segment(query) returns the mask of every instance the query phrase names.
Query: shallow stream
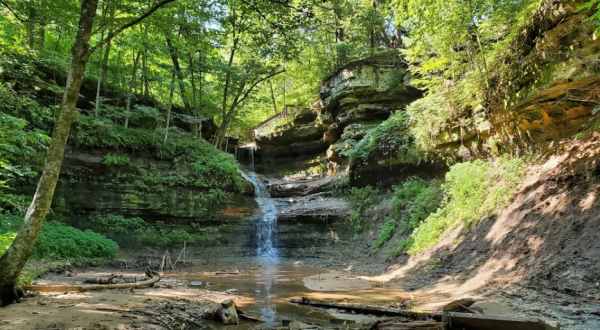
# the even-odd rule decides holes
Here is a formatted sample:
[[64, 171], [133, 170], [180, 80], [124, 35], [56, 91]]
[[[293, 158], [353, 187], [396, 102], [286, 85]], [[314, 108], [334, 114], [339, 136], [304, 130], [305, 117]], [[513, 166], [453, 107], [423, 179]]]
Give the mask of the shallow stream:
[[269, 196], [265, 183], [256, 173], [246, 170], [240, 170], [241, 174], [255, 186], [255, 199], [261, 212], [248, 218], [253, 224], [257, 245], [252, 265], [225, 265], [229, 268], [236, 267], [250, 270], [239, 275], [205, 275], [220, 269], [208, 269], [207, 266], [185, 269], [173, 276], [189, 281], [191, 287], [221, 291], [231, 290], [233, 294], [243, 298], [236, 301], [237, 306], [245, 312], [266, 321], [257, 328], [269, 328], [281, 326], [283, 320], [295, 320], [322, 325], [333, 323], [339, 324], [341, 319], [351, 323], [365, 321], [370, 316], [349, 314], [334, 310], [320, 310], [309, 307], [288, 303], [289, 299], [307, 297], [312, 300], [321, 300], [350, 301], [354, 303], [365, 302], [371, 303], [397, 301], [405, 297], [402, 292], [370, 286], [361, 290], [335, 291], [314, 291], [307, 288], [302, 281], [320, 281], [320, 275], [330, 271], [321, 268], [297, 266], [282, 261], [278, 250], [277, 231], [277, 207], [275, 201]]
[[[325, 269], [312, 267], [283, 264], [265, 264], [250, 267], [251, 271], [237, 275], [213, 275], [217, 269], [213, 269], [211, 275], [205, 275], [210, 270], [205, 267], [182, 268], [182, 272], [169, 275], [189, 281], [190, 286], [202, 290], [207, 289], [206, 282], [211, 290], [217, 291], [238, 290], [232, 294], [242, 298], [235, 301], [239, 308], [248, 314], [258, 317], [267, 322], [255, 327], [260, 328], [268, 328], [281, 326], [283, 320], [298, 320], [303, 322], [324, 325], [334, 323], [338, 324], [342, 320], [348, 320], [348, 323], [359, 323], [373, 318], [365, 315], [356, 315], [335, 310], [321, 310], [306, 306], [289, 303], [288, 299], [307, 297], [311, 300], [346, 301], [353, 303], [375, 303], [386, 304], [392, 301], [398, 301], [407, 297], [402, 291], [374, 286], [358, 290], [338, 291], [314, 291], [307, 288], [302, 281], [319, 281], [320, 275], [330, 272]], [[250, 323], [243, 323], [239, 325], [244, 327]]]

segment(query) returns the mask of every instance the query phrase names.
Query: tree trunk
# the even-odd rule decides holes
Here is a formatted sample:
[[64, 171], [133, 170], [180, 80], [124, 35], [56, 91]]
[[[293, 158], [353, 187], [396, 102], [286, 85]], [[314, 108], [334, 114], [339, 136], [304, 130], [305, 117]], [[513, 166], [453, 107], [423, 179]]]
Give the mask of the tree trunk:
[[277, 115], [277, 109], [276, 100], [274, 94], [273, 85], [271, 80], [269, 80], [270, 90], [271, 97], [274, 109], [274, 114]]
[[168, 138], [168, 134], [170, 126], [170, 121], [172, 106], [174, 93], [175, 77], [175, 73], [173, 73], [170, 88], [169, 100], [167, 110], [166, 125], [166, 129], [164, 138], [164, 142], [166, 142]]
[[27, 43], [29, 50], [33, 50], [35, 46], [35, 25], [34, 21], [36, 20], [36, 14], [34, 6], [36, 4], [30, 3], [28, 5], [28, 21], [25, 23], [26, 27], [26, 31]]
[[63, 26], [59, 27], [57, 39], [54, 51], [57, 52], [60, 46], [60, 43], [62, 35], [62, 27]]
[[[197, 88], [195, 78], [194, 69], [193, 58], [191, 53], [189, 53], [189, 63], [191, 82], [192, 88], [193, 108], [193, 112], [195, 116], [198, 116], [199, 112], [198, 108], [198, 104], [196, 94]], [[201, 137], [201, 133], [199, 131], [198, 125], [194, 123], [194, 124], [196, 128], [196, 133], [195, 137]]]
[[[105, 51], [102, 59], [101, 70], [101, 84], [102, 88], [106, 89], [108, 80], [108, 66], [111, 48], [111, 41], [107, 42]], [[108, 34], [110, 35], [113, 31], [111, 29]]]
[[46, 216], [50, 209], [54, 192], [59, 175], [71, 125], [75, 117], [75, 108], [89, 55], [89, 46], [93, 24], [99, 0], [85, 0], [82, 4], [78, 30], [72, 50], [72, 57], [65, 91], [55, 124], [50, 145], [46, 156], [42, 174], [37, 187], [33, 200], [26, 213], [23, 224], [19, 230], [15, 239], [10, 247], [0, 259], [0, 299], [3, 305], [10, 304], [15, 300], [20, 301], [15, 289], [19, 275], [31, 253]]
[[45, 39], [46, 29], [44, 25], [43, 25], [39, 27], [38, 32], [38, 43], [36, 47], [39, 50], [43, 50], [45, 46]]
[[28, 22], [27, 24], [26, 22], [26, 28], [27, 44], [29, 49], [32, 50], [34, 49], [35, 43], [34, 29], [34, 25], [32, 22]]
[[[198, 85], [199, 83], [198, 92], [198, 114], [199, 116], [202, 111], [203, 106], [202, 101], [202, 54], [199, 50], [198, 55], [199, 67], [198, 72], [199, 70]], [[198, 124], [198, 134], [199, 138], [202, 138], [202, 122], [201, 120]]]
[[143, 95], [147, 97], [151, 96], [150, 95], [150, 92], [148, 74], [148, 69], [147, 64], [148, 58], [148, 54], [146, 44], [144, 47], [143, 62], [142, 61], [143, 69], [142, 67], [143, 78]]
[[125, 117], [124, 127], [128, 129], [129, 120], [129, 116], [131, 105], [131, 100], [135, 90], [134, 91], [136, 84], [136, 75], [138, 67], [140, 56], [141, 58], [141, 51], [138, 51], [134, 60], [134, 64], [132, 72], [132, 76], [130, 82], [127, 98], [126, 102]]
[[121, 50], [118, 50], [116, 68], [116, 70], [114, 70], [116, 76], [116, 80], [117, 80], [121, 89], [124, 89], [124, 85], [123, 81], [122, 76], [120, 73], [120, 68], [122, 56], [122, 54]]
[[[190, 104], [186, 93], [185, 86], [183, 82], [183, 74], [178, 60], [177, 51], [173, 45], [170, 39], [167, 37], [166, 39], [167, 43], [175, 70], [179, 85], [180, 89], [181, 96], [184, 103], [185, 110], [188, 115], [192, 115]], [[196, 136], [197, 126], [194, 124], [190, 124], [190, 128], [192, 135]]]
[[[95, 106], [95, 116], [97, 117], [99, 111], [100, 101], [100, 95], [102, 84], [102, 78], [104, 61], [102, 57], [101, 56], [100, 63], [100, 70], [97, 81], [96, 99]], [[100, 37], [101, 42], [104, 38], [104, 29]], [[102, 55], [103, 54], [99, 55], [102, 56]]]

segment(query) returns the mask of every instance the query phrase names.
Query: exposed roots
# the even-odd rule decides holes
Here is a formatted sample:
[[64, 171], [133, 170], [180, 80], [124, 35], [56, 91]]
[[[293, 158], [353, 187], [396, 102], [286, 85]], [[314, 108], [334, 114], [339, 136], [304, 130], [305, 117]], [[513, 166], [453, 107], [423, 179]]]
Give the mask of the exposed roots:
[[6, 306], [15, 302], [20, 303], [23, 298], [25, 297], [25, 293], [22, 287], [15, 283], [13, 284], [6, 285], [0, 288], [0, 306]]

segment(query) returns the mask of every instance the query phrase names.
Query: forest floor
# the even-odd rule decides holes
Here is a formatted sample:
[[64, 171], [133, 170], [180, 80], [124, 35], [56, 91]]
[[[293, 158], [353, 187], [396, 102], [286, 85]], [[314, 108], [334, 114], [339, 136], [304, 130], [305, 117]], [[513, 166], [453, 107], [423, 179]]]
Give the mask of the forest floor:
[[[169, 315], [174, 315], [173, 309], [191, 312], [197, 315], [202, 315], [216, 304], [228, 299], [237, 298], [226, 293], [188, 287], [186, 282], [167, 276], [152, 287], [91, 291], [82, 292], [76, 291], [40, 292], [35, 296], [26, 298], [23, 302], [0, 309], [0, 329], [12, 330], [47, 329], [63, 330], [70, 329], [104, 330], [123, 329], [167, 329], [158, 316], [162, 310], [167, 310]], [[37, 285], [80, 285], [84, 279], [92, 277], [107, 277], [113, 274], [137, 277], [143, 276], [143, 271], [115, 269], [89, 269], [81, 272], [50, 274], [38, 281]], [[150, 311], [150, 315], [144, 315], [133, 311]], [[165, 318], [166, 323], [176, 322]]]

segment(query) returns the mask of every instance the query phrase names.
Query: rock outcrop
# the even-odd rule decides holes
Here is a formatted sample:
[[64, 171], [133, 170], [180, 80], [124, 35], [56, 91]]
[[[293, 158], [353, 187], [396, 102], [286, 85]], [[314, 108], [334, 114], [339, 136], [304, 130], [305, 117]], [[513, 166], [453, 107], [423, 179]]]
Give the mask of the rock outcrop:
[[324, 165], [325, 161], [321, 156], [327, 149], [330, 145], [322, 138], [327, 129], [327, 124], [317, 124], [317, 110], [313, 107], [304, 110], [298, 114], [291, 124], [291, 128], [275, 132], [269, 135], [263, 136], [257, 139], [256, 143], [258, 147], [255, 154], [255, 168], [257, 172], [284, 174], [294, 173], [313, 168], [317, 168]]
[[[306, 195], [331, 190], [333, 182], [349, 175], [345, 170], [349, 164], [349, 158], [343, 151], [353, 146], [375, 127], [388, 118], [396, 111], [402, 111], [408, 104], [422, 96], [422, 92], [410, 84], [412, 77], [406, 64], [398, 58], [395, 52], [388, 52], [366, 59], [349, 63], [328, 77], [319, 89], [320, 99], [299, 114], [290, 127], [257, 139], [256, 166], [258, 171], [283, 175], [303, 172], [308, 174], [321, 173], [344, 173], [344, 175], [315, 177], [299, 180], [294, 179], [294, 184], [283, 181], [274, 182], [271, 187], [271, 195], [276, 196]], [[379, 182], [383, 178], [390, 178], [387, 172], [398, 170], [375, 160], [369, 170], [374, 173], [379, 171], [381, 175], [369, 178]], [[370, 175], [364, 175], [366, 181]]]
[[411, 85], [412, 76], [408, 70], [408, 66], [398, 58], [394, 51], [351, 63], [340, 69], [325, 80], [319, 90], [322, 104], [322, 111], [331, 115], [332, 123], [328, 133], [338, 139], [348, 125], [358, 123], [378, 123], [388, 118], [392, 112], [404, 108], [413, 101], [421, 97], [423, 92]]

